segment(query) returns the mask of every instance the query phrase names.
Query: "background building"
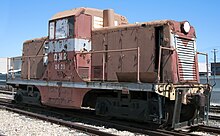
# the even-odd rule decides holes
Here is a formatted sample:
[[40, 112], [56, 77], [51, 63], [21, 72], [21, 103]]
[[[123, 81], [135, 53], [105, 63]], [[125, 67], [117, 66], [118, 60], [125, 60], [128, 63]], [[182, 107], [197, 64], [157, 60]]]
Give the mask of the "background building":
[[[206, 76], [207, 74], [207, 67], [206, 63], [199, 63], [199, 75], [202, 76]], [[209, 75], [210, 77], [211, 73], [210, 63], [208, 67]]]
[[218, 63], [211, 63], [211, 74], [214, 75], [215, 74], [216, 75], [220, 75], [220, 62], [216, 62]]
[[0, 74], [6, 74], [7, 72], [7, 58], [0, 58]]
[[[9, 64], [8, 68], [10, 69], [8, 70], [14, 69], [16, 71], [20, 71], [21, 69], [22, 60], [20, 56], [16, 57], [12, 57], [12, 58], [8, 60]], [[0, 58], [0, 74], [6, 74], [7, 72], [7, 58]]]

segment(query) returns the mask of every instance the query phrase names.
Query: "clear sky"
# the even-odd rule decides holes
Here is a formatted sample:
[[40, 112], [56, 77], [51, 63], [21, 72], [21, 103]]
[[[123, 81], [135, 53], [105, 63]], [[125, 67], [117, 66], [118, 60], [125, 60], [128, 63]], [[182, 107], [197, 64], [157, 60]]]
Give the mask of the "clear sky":
[[[171, 0], [106, 0], [1, 0], [0, 7], [0, 57], [7, 57], [18, 56], [22, 54], [22, 45], [24, 41], [29, 39], [47, 36], [47, 30], [48, 20], [56, 13], [62, 11], [67, 10], [78, 7], [90, 7], [94, 8], [105, 9], [110, 8], [115, 10], [115, 12], [123, 15], [127, 17], [130, 23], [139, 22], [145, 22], [155, 20], [170, 19], [180, 21], [188, 20], [190, 24], [194, 26], [196, 30], [197, 38], [197, 45], [198, 51], [205, 52], [209, 53], [210, 57], [209, 61], [213, 61], [213, 56], [211, 51], [215, 48], [219, 50], [217, 54], [217, 60], [220, 59], [220, 38], [220, 0], [185, 0], [183, 1]], [[204, 61], [201, 58], [200, 61]]]

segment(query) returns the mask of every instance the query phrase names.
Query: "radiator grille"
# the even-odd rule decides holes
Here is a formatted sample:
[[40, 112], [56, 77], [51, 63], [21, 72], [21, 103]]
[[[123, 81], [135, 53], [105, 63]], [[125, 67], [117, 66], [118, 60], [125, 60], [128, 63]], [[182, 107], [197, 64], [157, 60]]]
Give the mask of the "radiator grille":
[[195, 55], [195, 50], [194, 41], [190, 40], [183, 39], [178, 37], [177, 39], [176, 37], [176, 46], [178, 57], [178, 64], [180, 80], [195, 80], [196, 78], [196, 74]]

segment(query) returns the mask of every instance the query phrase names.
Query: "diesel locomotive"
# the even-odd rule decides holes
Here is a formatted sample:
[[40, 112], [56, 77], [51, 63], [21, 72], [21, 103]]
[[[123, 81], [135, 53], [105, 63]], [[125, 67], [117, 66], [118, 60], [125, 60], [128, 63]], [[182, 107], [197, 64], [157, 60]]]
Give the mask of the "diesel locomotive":
[[7, 84], [12, 86], [16, 92], [15, 98], [15, 102], [20, 103], [39, 105], [43, 105], [60, 108], [75, 109], [87, 108], [94, 109], [97, 115], [111, 117], [133, 120], [140, 122], [147, 122], [175, 128], [187, 125], [194, 125], [206, 121], [208, 116], [208, 112], [211, 89], [207, 79], [207, 84], [203, 84], [199, 83], [198, 59], [198, 53], [196, 49], [196, 37], [194, 27], [187, 21], [160, 20], [156, 21], [130, 24], [124, 16], [117, 14], [111, 9], [103, 10], [82, 7], [61, 12], [54, 15], [48, 22], [48, 36], [25, 41], [23, 45], [22, 59], [21, 78], [8, 78]]

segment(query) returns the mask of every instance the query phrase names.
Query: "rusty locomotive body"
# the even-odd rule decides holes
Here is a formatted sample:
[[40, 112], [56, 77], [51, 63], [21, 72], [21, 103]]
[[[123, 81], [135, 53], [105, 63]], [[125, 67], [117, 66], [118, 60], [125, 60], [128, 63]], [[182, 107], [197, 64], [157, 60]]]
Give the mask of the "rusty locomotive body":
[[171, 124], [173, 128], [178, 127], [185, 123], [188, 125], [204, 121], [208, 110], [210, 88], [208, 84], [200, 84], [199, 81], [195, 29], [186, 21], [180, 22], [169, 20], [156, 21], [143, 23], [129, 24], [126, 18], [113, 12], [113, 10], [100, 10], [88, 8], [77, 8], [56, 14], [49, 22], [48, 37], [44, 37], [26, 41], [23, 46], [22, 63], [21, 79], [8, 79], [7, 83], [12, 86], [18, 91], [15, 97], [16, 103], [41, 104], [60, 108], [79, 109], [83, 107], [89, 107], [95, 109], [98, 115], [116, 117], [160, 124], [164, 123]]

